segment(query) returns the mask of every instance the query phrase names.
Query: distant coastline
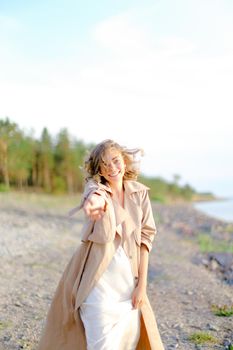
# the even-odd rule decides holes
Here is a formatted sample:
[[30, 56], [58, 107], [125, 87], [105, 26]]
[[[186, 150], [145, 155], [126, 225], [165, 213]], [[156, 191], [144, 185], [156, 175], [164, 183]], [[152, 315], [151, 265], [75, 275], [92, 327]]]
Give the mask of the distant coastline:
[[233, 199], [233, 195], [228, 197], [220, 196], [216, 196], [212, 194], [195, 194], [194, 196], [193, 194], [192, 202], [201, 202], [224, 201], [232, 200]]
[[222, 198], [223, 197], [210, 201], [203, 201], [193, 202], [193, 207], [203, 212], [208, 215], [218, 219], [223, 220], [227, 222], [233, 222], [233, 198]]

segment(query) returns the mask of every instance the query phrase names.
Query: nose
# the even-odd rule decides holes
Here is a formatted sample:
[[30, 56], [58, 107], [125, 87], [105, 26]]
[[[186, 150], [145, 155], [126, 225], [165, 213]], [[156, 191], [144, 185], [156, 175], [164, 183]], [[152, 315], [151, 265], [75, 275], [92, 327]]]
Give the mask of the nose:
[[111, 163], [108, 164], [107, 167], [109, 170], [113, 170], [115, 168], [115, 164], [111, 162]]

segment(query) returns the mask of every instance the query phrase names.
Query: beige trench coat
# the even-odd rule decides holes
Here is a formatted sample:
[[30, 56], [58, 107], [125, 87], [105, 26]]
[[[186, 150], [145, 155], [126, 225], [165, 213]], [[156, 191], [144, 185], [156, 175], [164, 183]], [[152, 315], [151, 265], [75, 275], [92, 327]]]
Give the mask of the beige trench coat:
[[[72, 214], [81, 208], [86, 198], [92, 193], [97, 193], [101, 195], [105, 198], [107, 205], [103, 218], [95, 222], [88, 219], [84, 225], [81, 234], [81, 244], [75, 252], [65, 269], [56, 290], [48, 312], [45, 326], [39, 343], [38, 350], [86, 350], [86, 340], [84, 327], [79, 314], [79, 308], [95, 284], [106, 269], [112, 258], [118, 246], [122, 243], [125, 250], [130, 260], [132, 271], [136, 280], [138, 279], [138, 269], [140, 261], [140, 248], [141, 244], [145, 244], [150, 252], [152, 244], [156, 231], [147, 187], [135, 181], [124, 181], [125, 195], [124, 208], [114, 202], [111, 197], [111, 191], [110, 187], [102, 184], [97, 184], [94, 180], [89, 180], [85, 187], [83, 198], [81, 204], [70, 212]], [[164, 350], [157, 326], [156, 320], [148, 298], [147, 298], [141, 308], [141, 331], [137, 350]], [[124, 241], [123, 239], [122, 230], [124, 230]]]

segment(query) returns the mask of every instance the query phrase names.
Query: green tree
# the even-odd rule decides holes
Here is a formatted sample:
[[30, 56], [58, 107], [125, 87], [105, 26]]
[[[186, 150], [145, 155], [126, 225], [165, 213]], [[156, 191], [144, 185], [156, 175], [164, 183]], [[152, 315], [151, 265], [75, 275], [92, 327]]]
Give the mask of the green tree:
[[17, 124], [10, 121], [8, 117], [4, 120], [0, 120], [0, 176], [2, 176], [4, 184], [8, 187], [10, 186], [9, 167], [9, 148], [12, 142], [16, 136], [19, 132], [18, 126]]
[[31, 172], [32, 166], [33, 154], [31, 144], [31, 138], [24, 135], [23, 131], [18, 131], [18, 133], [14, 135], [9, 145], [9, 171], [11, 182], [14, 183], [21, 189], [26, 185], [27, 187], [28, 182]]
[[57, 175], [56, 181], [61, 185], [63, 179], [64, 183], [65, 181], [65, 186], [68, 193], [73, 193], [74, 189], [74, 178], [75, 168], [77, 165], [75, 159], [75, 153], [72, 144], [70, 136], [66, 128], [63, 128], [59, 133], [57, 138], [57, 142], [55, 148], [56, 171]]
[[52, 186], [52, 180], [54, 164], [54, 153], [53, 148], [52, 139], [46, 127], [42, 131], [38, 149], [38, 154], [37, 152], [38, 157], [37, 162], [38, 160], [38, 182], [47, 192], [51, 192]]

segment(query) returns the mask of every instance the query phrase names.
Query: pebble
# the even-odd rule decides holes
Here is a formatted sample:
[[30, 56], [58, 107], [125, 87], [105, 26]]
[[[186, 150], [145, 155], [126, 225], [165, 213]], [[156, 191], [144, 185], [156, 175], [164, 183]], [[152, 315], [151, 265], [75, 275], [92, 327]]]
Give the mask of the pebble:
[[6, 343], [7, 342], [11, 339], [11, 335], [6, 335], [8, 336], [4, 336], [3, 339]]
[[202, 347], [200, 345], [196, 344], [195, 345], [195, 349], [198, 350], [202, 350]]
[[208, 323], [206, 324], [208, 325], [206, 325], [209, 330], [215, 331], [219, 331], [219, 328], [212, 324]]
[[223, 344], [226, 348], [227, 346], [227, 349], [231, 347], [229, 346], [233, 346], [233, 342], [230, 341], [232, 340], [226, 339], [225, 339]]

